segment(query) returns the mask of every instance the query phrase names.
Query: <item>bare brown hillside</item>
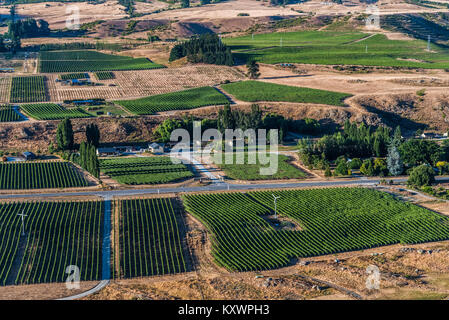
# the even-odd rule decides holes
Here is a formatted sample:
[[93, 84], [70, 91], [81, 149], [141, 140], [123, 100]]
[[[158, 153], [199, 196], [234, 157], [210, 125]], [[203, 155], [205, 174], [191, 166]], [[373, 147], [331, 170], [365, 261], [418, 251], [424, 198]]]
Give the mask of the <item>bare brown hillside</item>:
[[[150, 141], [152, 136], [152, 130], [164, 117], [158, 117], [146, 116], [137, 118], [118, 118], [104, 117], [89, 119], [71, 119], [75, 135], [75, 143], [79, 143], [85, 139], [85, 128], [88, 123], [95, 122], [101, 131], [101, 143], [116, 143], [137, 142]], [[36, 152], [46, 152], [51, 141], [55, 142], [57, 125], [59, 121], [29, 121], [20, 123], [4, 123], [0, 124], [0, 149], [11, 151], [11, 152], [28, 150]]]
[[400, 125], [405, 131], [414, 131], [421, 128], [443, 132], [449, 131], [449, 120], [448, 122], [449, 109], [448, 94], [437, 92], [424, 93], [424, 96], [419, 96], [415, 93], [392, 94], [382, 95], [366, 95], [355, 97], [352, 101], [354, 105], [358, 105], [369, 112], [378, 115], [382, 122], [389, 126], [393, 126]]

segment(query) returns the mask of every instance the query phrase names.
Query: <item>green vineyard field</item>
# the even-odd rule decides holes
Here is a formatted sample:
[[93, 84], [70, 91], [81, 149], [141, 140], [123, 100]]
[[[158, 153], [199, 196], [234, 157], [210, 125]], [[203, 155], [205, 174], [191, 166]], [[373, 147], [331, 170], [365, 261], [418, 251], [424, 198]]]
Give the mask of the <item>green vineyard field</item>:
[[225, 96], [212, 87], [201, 87], [177, 92], [156, 95], [134, 100], [126, 100], [116, 101], [116, 103], [122, 106], [132, 113], [139, 115], [153, 114], [157, 112], [173, 110], [179, 110], [190, 109], [204, 106], [229, 104], [229, 102]]
[[45, 81], [45, 76], [30, 76], [26, 77], [12, 77], [10, 96], [10, 102], [15, 103], [40, 102], [48, 100], [46, 92]]
[[105, 80], [114, 79], [115, 77], [114, 73], [110, 71], [102, 71], [98, 72], [95, 72], [94, 74], [98, 81], [99, 80]]
[[13, 122], [22, 120], [18, 113], [14, 111], [13, 107], [9, 106], [1, 106], [0, 104], [0, 122]]
[[78, 79], [88, 79], [89, 77], [88, 73], [82, 72], [76, 72], [78, 73], [73, 73], [63, 74], [59, 75], [59, 79], [63, 80]]
[[[30, 284], [54, 282], [64, 282], [67, 278], [66, 268], [71, 265], [79, 267], [81, 280], [101, 280], [101, 270], [102, 218], [104, 210], [103, 202], [97, 201], [79, 201], [75, 202], [63, 201], [56, 202], [14, 202], [0, 204], [0, 284]], [[26, 237], [21, 236], [21, 219], [18, 213], [23, 213], [27, 216], [24, 221]], [[16, 261], [21, 263], [18, 265], [13, 265]], [[22, 245], [25, 250], [20, 250]]]
[[431, 52], [427, 51], [426, 41], [418, 40], [390, 40], [383, 34], [377, 34], [370, 37], [370, 34], [358, 32], [312, 31], [301, 31], [297, 32], [278, 32], [249, 35], [239, 37], [222, 39], [230, 47], [237, 58], [243, 60], [255, 59], [260, 62], [269, 64], [290, 63], [336, 65], [391, 66], [395, 67], [416, 68], [439, 69], [449, 68], [449, 49], [433, 44], [431, 46]]
[[182, 232], [182, 217], [175, 210], [177, 205], [174, 198], [156, 198], [148, 199], [121, 200], [118, 204], [120, 208], [120, 232], [119, 236], [120, 248], [120, 276], [125, 278], [169, 274], [189, 271], [189, 258], [187, 249], [183, 243], [186, 242]]
[[[237, 156], [243, 152], [235, 152], [233, 155], [233, 162], [226, 165], [226, 155], [224, 152], [221, 156], [221, 164], [217, 164], [218, 167], [224, 171], [227, 177], [237, 180], [260, 180], [283, 179], [298, 179], [305, 178], [306, 176], [305, 172], [289, 163], [289, 157], [282, 155], [278, 155], [278, 164], [274, 174], [266, 175], [260, 173], [260, 168], [268, 168], [269, 164], [263, 166], [260, 162], [260, 158], [256, 155], [256, 164], [250, 164], [248, 160], [248, 152], [244, 152], [243, 157], [243, 163], [237, 163]], [[273, 161], [274, 154], [267, 154], [267, 158], [272, 157]]]
[[73, 50], [75, 51], [44, 51], [40, 52], [39, 61], [39, 69], [41, 73], [64, 72], [91, 72], [98, 71], [131, 70], [139, 70], [159, 68], [163, 68], [164, 66], [154, 63], [145, 58], [133, 58], [124, 56], [105, 54], [100, 52], [87, 50], [81, 51]]
[[258, 81], [242, 81], [223, 85], [222, 84], [222, 89], [234, 96], [239, 100], [251, 102], [264, 101], [297, 102], [295, 103], [310, 103], [344, 106], [343, 100], [351, 95], [350, 94], [321, 90], [301, 87], [288, 86]]
[[158, 184], [179, 181], [193, 176], [193, 173], [183, 164], [173, 164], [169, 157], [158, 156], [156, 157], [118, 158], [114, 159], [100, 159], [100, 170], [105, 174], [120, 183], [131, 185], [148, 184]]
[[[359, 188], [330, 188], [326, 189], [312, 189], [250, 192], [246, 194], [240, 193], [231, 193], [188, 195], [184, 196], [185, 209], [200, 220], [208, 229], [212, 236], [212, 253], [217, 263], [229, 270], [238, 271], [270, 269], [285, 266], [297, 258], [315, 256], [376, 247], [400, 243], [411, 244], [449, 239], [449, 218], [412, 204], [396, 200], [392, 195], [371, 189]], [[277, 209], [281, 218], [273, 221], [273, 194], [280, 197], [277, 201]]]
[[83, 187], [88, 185], [88, 183], [84, 177], [75, 169], [73, 165], [68, 162], [62, 161], [44, 161], [40, 162], [20, 162], [0, 163], [0, 189], [30, 189], [53, 188]]
[[60, 105], [52, 103], [44, 103], [40, 104], [29, 104], [21, 105], [21, 109], [28, 115], [33, 118], [39, 120], [55, 120], [69, 118], [82, 118], [91, 117], [91, 115], [87, 113], [81, 108], [72, 108], [68, 109]]

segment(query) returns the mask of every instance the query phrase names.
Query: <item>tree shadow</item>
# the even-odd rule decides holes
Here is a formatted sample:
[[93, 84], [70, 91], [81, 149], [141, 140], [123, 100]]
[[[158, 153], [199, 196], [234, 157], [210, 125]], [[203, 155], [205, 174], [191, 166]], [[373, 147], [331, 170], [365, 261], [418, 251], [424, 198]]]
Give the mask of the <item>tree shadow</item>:
[[429, 128], [427, 124], [420, 123], [410, 119], [401, 116], [396, 113], [388, 111], [378, 109], [374, 107], [364, 105], [363, 107], [369, 112], [376, 114], [384, 121], [387, 126], [394, 128], [399, 125], [403, 130], [410, 131], [415, 131], [419, 129], [424, 129]]

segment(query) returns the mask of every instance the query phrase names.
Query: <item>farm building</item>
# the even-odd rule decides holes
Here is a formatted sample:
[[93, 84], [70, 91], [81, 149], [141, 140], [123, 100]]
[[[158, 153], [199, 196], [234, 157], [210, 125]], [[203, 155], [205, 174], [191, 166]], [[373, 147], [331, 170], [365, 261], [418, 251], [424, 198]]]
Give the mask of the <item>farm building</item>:
[[36, 155], [34, 153], [26, 151], [27, 152], [23, 152], [22, 155], [25, 160], [31, 160], [36, 159]]
[[88, 79], [70, 79], [69, 81], [70, 85], [90, 85], [91, 83], [92, 82]]
[[158, 143], [154, 142], [149, 144], [149, 148], [148, 148], [150, 152], [155, 153], [164, 153], [164, 144], [162, 143]]
[[5, 73], [12, 73], [14, 72], [14, 68], [0, 68], [0, 72]]
[[114, 147], [118, 152], [123, 153], [141, 153], [146, 151], [146, 149], [139, 146], [116, 146], [118, 147]]
[[103, 148], [98, 148], [96, 154], [97, 152], [97, 156], [117, 156], [121, 154], [121, 152], [114, 147], [105, 147]]
[[97, 151], [97, 156], [117, 156], [125, 154], [136, 153], [141, 153], [147, 151], [147, 149], [140, 146], [117, 146], [113, 147], [108, 147], [98, 148]]
[[418, 137], [425, 139], [425, 138], [430, 139], [440, 139], [444, 137], [444, 134], [442, 137], [440, 134], [431, 132], [426, 132], [428, 133], [423, 133]]
[[70, 100], [64, 101], [64, 103], [76, 105], [98, 105], [102, 103], [104, 101], [101, 99], [89, 99], [87, 100]]

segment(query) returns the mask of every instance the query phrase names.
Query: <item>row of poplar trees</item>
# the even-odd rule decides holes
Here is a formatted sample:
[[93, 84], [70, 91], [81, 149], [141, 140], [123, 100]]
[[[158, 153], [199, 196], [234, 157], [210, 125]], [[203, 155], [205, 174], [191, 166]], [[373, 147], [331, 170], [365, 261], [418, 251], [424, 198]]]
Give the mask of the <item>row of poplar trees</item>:
[[[92, 123], [87, 125], [85, 133], [86, 141], [81, 142], [79, 149], [79, 156], [73, 153], [71, 154], [70, 159], [77, 163], [94, 176], [98, 178], [100, 173], [100, 169], [99, 162], [97, 157], [96, 150], [99, 145], [100, 137], [100, 132], [97, 125]], [[57, 130], [56, 137], [58, 148], [59, 150], [72, 152], [74, 145], [74, 136], [72, 124], [70, 119], [64, 119], [59, 124]]]
[[96, 124], [92, 123], [87, 125], [85, 133], [86, 133], [86, 141], [81, 142], [79, 150], [80, 157], [79, 158], [79, 165], [90, 173], [97, 178], [99, 178], [100, 172], [100, 166], [99, 161], [97, 157], [96, 150], [99, 145], [100, 137], [100, 132]]
[[79, 165], [90, 173], [97, 178], [99, 178], [100, 172], [100, 166], [99, 161], [97, 157], [96, 151], [96, 147], [92, 144], [87, 142], [82, 141], [80, 145], [79, 152], [80, 155], [78, 159], [78, 163]]

